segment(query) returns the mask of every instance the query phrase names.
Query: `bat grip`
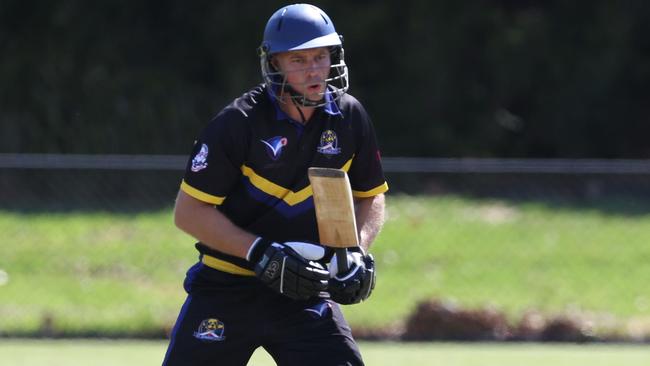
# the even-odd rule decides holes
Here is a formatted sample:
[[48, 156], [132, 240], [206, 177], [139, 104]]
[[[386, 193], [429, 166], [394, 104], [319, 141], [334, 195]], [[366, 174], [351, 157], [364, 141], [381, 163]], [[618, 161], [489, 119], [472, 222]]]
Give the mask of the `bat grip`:
[[349, 270], [349, 266], [347, 254], [347, 249], [345, 248], [337, 248], [335, 251], [337, 259], [338, 273], [344, 273], [348, 271]]

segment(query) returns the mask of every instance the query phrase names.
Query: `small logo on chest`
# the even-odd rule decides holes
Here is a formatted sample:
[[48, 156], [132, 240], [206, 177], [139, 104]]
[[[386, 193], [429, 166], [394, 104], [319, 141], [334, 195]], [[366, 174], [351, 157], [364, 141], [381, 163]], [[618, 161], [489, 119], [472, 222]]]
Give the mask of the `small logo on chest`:
[[260, 140], [265, 146], [266, 151], [269, 157], [274, 161], [278, 160], [282, 152], [283, 147], [288, 144], [288, 138], [281, 136], [276, 136], [266, 140]]
[[327, 155], [336, 155], [341, 152], [341, 148], [338, 147], [338, 138], [336, 134], [333, 130], [326, 130], [321, 134], [319, 146], [317, 148], [317, 152]]

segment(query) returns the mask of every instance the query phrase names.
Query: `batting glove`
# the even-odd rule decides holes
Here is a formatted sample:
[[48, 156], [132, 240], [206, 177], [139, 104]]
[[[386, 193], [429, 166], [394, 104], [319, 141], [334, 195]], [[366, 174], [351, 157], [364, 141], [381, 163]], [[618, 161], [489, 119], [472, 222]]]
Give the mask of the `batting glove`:
[[314, 244], [302, 242], [296, 242], [276, 243], [264, 238], [258, 237], [248, 251], [247, 258], [253, 264], [256, 275], [264, 284], [279, 293], [298, 300], [317, 296], [322, 292], [327, 290], [330, 273], [322, 265], [315, 261], [323, 258], [325, 254], [324, 248]]
[[338, 265], [336, 256], [333, 257], [328, 267], [331, 275], [328, 286], [331, 299], [342, 305], [355, 304], [364, 301], [370, 296], [375, 286], [376, 278], [374, 259], [371, 254], [364, 254], [360, 247], [357, 249], [348, 249], [348, 255], [349, 271], [342, 273], [338, 273]]

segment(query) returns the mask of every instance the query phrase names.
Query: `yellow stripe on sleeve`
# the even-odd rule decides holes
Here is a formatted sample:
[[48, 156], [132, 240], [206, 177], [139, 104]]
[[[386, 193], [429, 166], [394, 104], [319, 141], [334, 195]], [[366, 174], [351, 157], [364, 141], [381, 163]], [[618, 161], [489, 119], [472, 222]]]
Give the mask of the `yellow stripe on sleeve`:
[[388, 191], [388, 186], [387, 182], [384, 182], [383, 184], [371, 190], [367, 191], [357, 191], [353, 190], [352, 192], [354, 197], [365, 198], [372, 197], [385, 192]]
[[221, 197], [208, 194], [201, 191], [193, 187], [188, 184], [183, 180], [180, 187], [182, 191], [195, 198], [201, 201], [212, 204], [217, 205], [221, 205], [225, 199], [225, 197]]

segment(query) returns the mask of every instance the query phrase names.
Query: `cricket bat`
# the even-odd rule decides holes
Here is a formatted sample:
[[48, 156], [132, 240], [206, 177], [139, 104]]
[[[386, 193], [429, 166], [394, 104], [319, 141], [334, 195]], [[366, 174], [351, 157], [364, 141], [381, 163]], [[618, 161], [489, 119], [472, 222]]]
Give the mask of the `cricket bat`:
[[350, 183], [346, 172], [340, 169], [312, 167], [307, 170], [312, 189], [320, 240], [321, 244], [335, 249], [339, 273], [347, 272], [349, 268], [346, 248], [359, 246], [353, 198]]

